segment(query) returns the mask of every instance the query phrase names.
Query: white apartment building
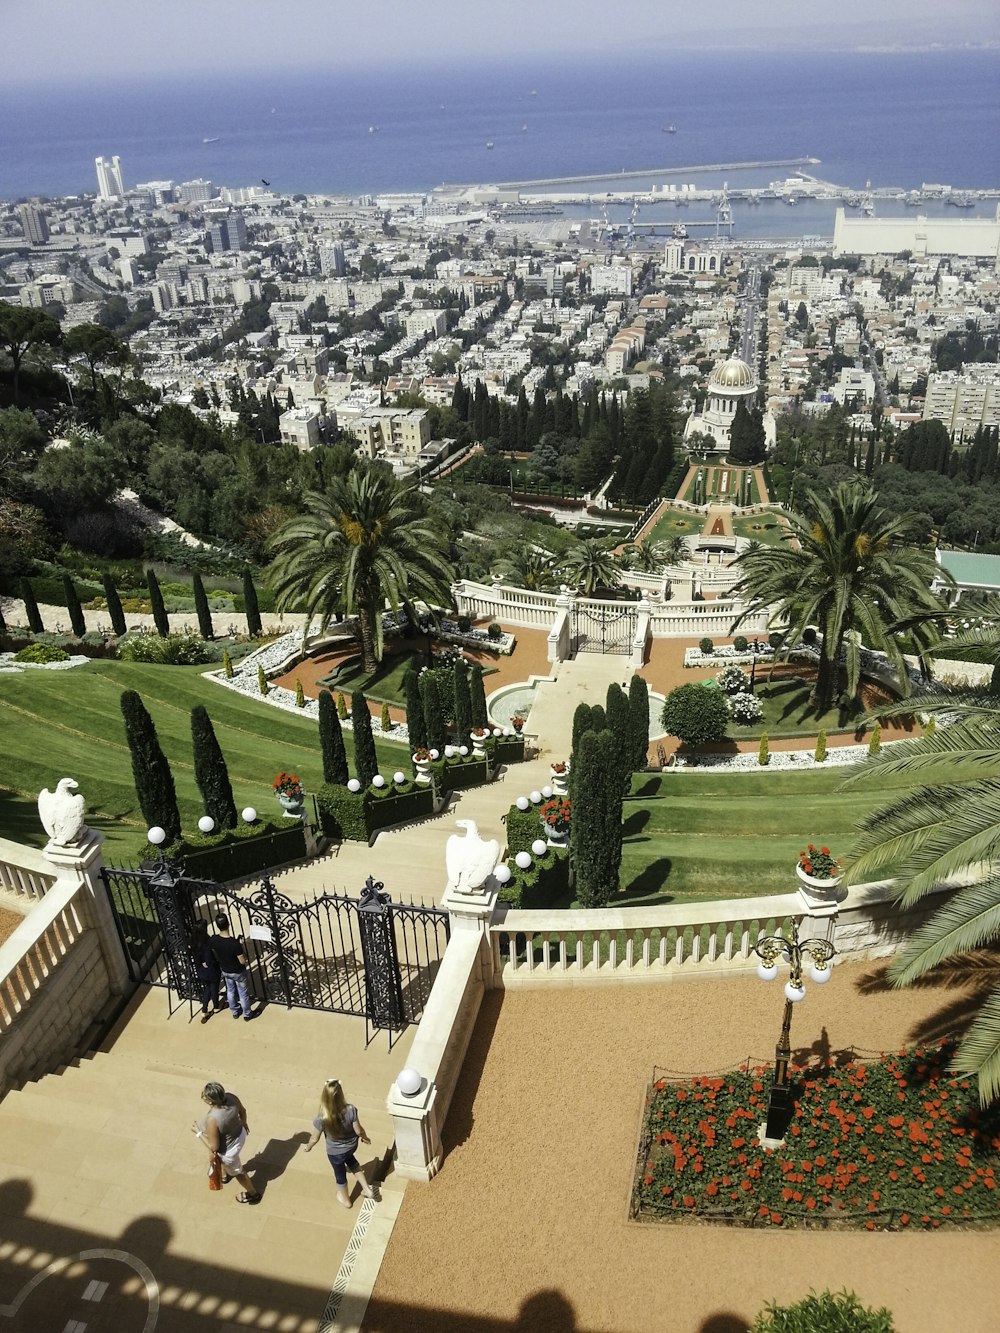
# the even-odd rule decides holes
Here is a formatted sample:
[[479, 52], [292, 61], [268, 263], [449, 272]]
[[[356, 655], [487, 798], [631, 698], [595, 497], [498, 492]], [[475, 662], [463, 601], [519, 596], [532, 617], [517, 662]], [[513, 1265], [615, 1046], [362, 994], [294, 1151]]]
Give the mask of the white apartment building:
[[122, 198], [125, 193], [120, 157], [116, 155], [110, 158], [99, 156], [95, 158], [95, 166], [96, 170], [99, 196], [102, 200], [110, 200]]
[[447, 330], [447, 316], [446, 311], [437, 309], [420, 309], [414, 311], [405, 317], [404, 326], [407, 337], [414, 339], [430, 334], [434, 337], [442, 336]]
[[315, 408], [304, 406], [288, 410], [279, 416], [279, 427], [282, 444], [293, 444], [301, 451], [307, 451], [317, 446], [320, 442], [319, 412]]
[[600, 295], [631, 296], [633, 288], [633, 272], [630, 264], [611, 264], [609, 265], [592, 265], [589, 271], [591, 295]]
[[971, 435], [979, 425], [994, 426], [1000, 425], [1000, 366], [986, 364], [980, 367], [965, 366], [962, 372], [942, 372], [929, 376], [922, 419], [940, 419], [950, 433]]
[[372, 458], [381, 453], [395, 454], [415, 463], [419, 460], [420, 451], [430, 442], [431, 434], [429, 414], [426, 409], [399, 409], [378, 407], [369, 409], [352, 423], [350, 428]]
[[842, 406], [848, 401], [870, 403], [874, 395], [875, 385], [873, 376], [867, 371], [853, 367], [843, 367], [840, 372], [838, 383], [831, 389], [834, 400]]

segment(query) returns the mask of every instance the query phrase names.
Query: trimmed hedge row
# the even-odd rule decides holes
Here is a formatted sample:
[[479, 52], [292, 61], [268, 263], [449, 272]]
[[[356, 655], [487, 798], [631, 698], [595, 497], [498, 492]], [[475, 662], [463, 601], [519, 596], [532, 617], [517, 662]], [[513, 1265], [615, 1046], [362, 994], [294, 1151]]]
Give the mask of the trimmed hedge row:
[[479, 759], [469, 756], [464, 758], [460, 757], [448, 760], [440, 760], [432, 763], [432, 770], [441, 791], [445, 793], [484, 784], [489, 781], [489, 765], [487, 759]]
[[206, 835], [197, 831], [183, 836], [168, 849], [171, 857], [182, 862], [186, 872], [191, 877], [221, 882], [264, 872], [273, 867], [304, 859], [306, 855], [304, 828], [298, 820], [280, 823], [260, 822], [249, 825], [240, 820], [234, 828]]
[[543, 909], [553, 905], [569, 891], [569, 849], [549, 847], [543, 857], [535, 859], [529, 868], [523, 871], [511, 864], [512, 878], [498, 891], [499, 900], [517, 909], [522, 908], [526, 910]]
[[322, 829], [325, 835], [339, 840], [367, 842], [374, 832], [390, 825], [430, 817], [434, 808], [433, 788], [429, 785], [409, 782], [396, 786], [381, 788], [370, 787], [367, 791], [352, 792], [338, 784], [323, 784], [316, 795]]
[[544, 835], [538, 807], [533, 806], [522, 812], [516, 805], [512, 805], [507, 814], [506, 823], [508, 855], [512, 858], [519, 852], [524, 851], [531, 852], [531, 843]]

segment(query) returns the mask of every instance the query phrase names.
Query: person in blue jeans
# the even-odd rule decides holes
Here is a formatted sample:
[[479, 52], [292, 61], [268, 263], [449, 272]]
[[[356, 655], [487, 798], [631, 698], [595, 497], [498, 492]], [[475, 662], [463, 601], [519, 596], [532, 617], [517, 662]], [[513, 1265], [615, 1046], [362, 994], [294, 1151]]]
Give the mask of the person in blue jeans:
[[358, 1119], [357, 1107], [347, 1102], [338, 1079], [328, 1079], [321, 1092], [320, 1113], [313, 1121], [313, 1135], [304, 1150], [310, 1152], [321, 1136], [325, 1136], [327, 1154], [335, 1175], [338, 1202], [349, 1210], [353, 1204], [347, 1188], [347, 1170], [359, 1177], [363, 1197], [375, 1200], [377, 1196], [368, 1183], [363, 1169], [358, 1163], [355, 1153], [359, 1140], [369, 1145], [370, 1140]]
[[194, 958], [196, 975], [201, 986], [202, 1023], [208, 1022], [212, 1012], [220, 1012], [223, 1007], [219, 996], [220, 978], [220, 968], [209, 938], [207, 924], [204, 920], [199, 919], [194, 922], [191, 938], [191, 945]]
[[231, 935], [229, 920], [225, 913], [219, 912], [215, 919], [217, 934], [210, 937], [211, 946], [220, 967], [225, 984], [227, 1001], [233, 1018], [239, 1020], [241, 1013], [246, 1022], [253, 1017], [248, 987], [247, 958], [243, 941]]

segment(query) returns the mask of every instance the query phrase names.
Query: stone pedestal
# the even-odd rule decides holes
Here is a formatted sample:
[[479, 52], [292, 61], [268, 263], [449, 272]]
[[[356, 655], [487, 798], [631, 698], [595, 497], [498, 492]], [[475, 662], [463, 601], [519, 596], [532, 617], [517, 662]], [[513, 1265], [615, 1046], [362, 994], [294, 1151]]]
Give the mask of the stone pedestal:
[[800, 866], [796, 866], [796, 873], [800, 882], [799, 893], [810, 915], [819, 917], [837, 914], [838, 904], [846, 898], [848, 890], [840, 888], [842, 876], [825, 879], [820, 879], [806, 874]]
[[394, 1174], [406, 1179], [430, 1180], [441, 1167], [442, 1153], [436, 1110], [437, 1091], [433, 1082], [424, 1078], [422, 1088], [411, 1097], [401, 1093], [395, 1081], [391, 1086], [386, 1106], [392, 1116], [395, 1141]]
[[42, 853], [54, 868], [58, 880], [84, 884], [87, 890], [92, 923], [98, 935], [102, 955], [107, 971], [111, 993], [116, 995], [124, 993], [131, 982], [122, 947], [101, 874], [103, 867], [102, 846], [104, 839], [102, 834], [85, 826], [78, 842], [70, 845], [60, 845], [50, 840]]

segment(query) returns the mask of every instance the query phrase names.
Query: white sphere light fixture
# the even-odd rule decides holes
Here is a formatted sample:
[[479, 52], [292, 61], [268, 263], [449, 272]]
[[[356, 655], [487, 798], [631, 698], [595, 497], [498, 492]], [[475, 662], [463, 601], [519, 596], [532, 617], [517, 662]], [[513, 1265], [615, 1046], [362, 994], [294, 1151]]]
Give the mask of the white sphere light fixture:
[[353, 793], [360, 791], [361, 786], [360, 781], [356, 778], [350, 778], [347, 784], [347, 789]]
[[544, 839], [535, 839], [531, 845], [531, 850], [535, 857], [542, 857], [547, 851], [548, 845]]
[[549, 799], [553, 794], [552, 786], [546, 785], [541, 788], [541, 794], [544, 799]]
[[468, 746], [465, 745], [461, 745], [458, 750], [459, 755], [462, 757], [466, 757], [469, 752]]
[[248, 806], [241, 811], [241, 817], [244, 822], [248, 824], [251, 824], [255, 822], [257, 818], [257, 811], [254, 807]]
[[513, 728], [509, 726], [505, 726], [502, 732], [503, 736], [508, 737], [513, 735]]
[[531, 854], [526, 851], [521, 851], [516, 854], [515, 858], [515, 862], [518, 868], [525, 870], [531, 866], [532, 862]]
[[778, 969], [777, 964], [768, 965], [761, 961], [757, 968], [757, 974], [760, 979], [764, 981], [771, 981], [775, 980], [778, 974]]
[[198, 823], [198, 827], [201, 832], [206, 835], [211, 833], [215, 827], [215, 822], [213, 818], [206, 814], [199, 818]]
[[536, 805], [541, 803], [542, 799], [542, 793], [537, 790], [532, 790], [529, 794], [531, 802]]
[[153, 846], [159, 846], [163, 844], [166, 839], [166, 832], [161, 826], [153, 826], [147, 830], [147, 839]]
[[805, 997], [805, 989], [800, 987], [796, 987], [789, 981], [784, 988], [786, 999], [793, 1003], [801, 1002]]
[[381, 788], [385, 786], [385, 778], [380, 774], [376, 774], [372, 780], [372, 785], [377, 788]]
[[528, 810], [530, 806], [529, 798], [523, 795], [516, 798], [515, 804], [519, 810], [524, 811]]
[[445, 746], [444, 751], [444, 755], [446, 759], [454, 757], [455, 751], [455, 747], [449, 744]]
[[436, 761], [440, 757], [440, 753], [438, 749], [434, 748], [429, 750], [430, 760]]
[[508, 883], [511, 878], [512, 873], [509, 867], [506, 863], [500, 863], [494, 869], [493, 876], [497, 883], [501, 885]]
[[401, 1070], [396, 1080], [397, 1087], [402, 1095], [409, 1097], [416, 1095], [420, 1090], [423, 1084], [423, 1077], [416, 1069], [408, 1067]]
[[502, 734], [501, 728], [495, 727], [492, 730], [492, 735], [495, 737], [500, 737]]
[[393, 780], [395, 784], [401, 784], [406, 781], [406, 776], [402, 771], [398, 770], [393, 775]]
[[814, 964], [810, 970], [810, 976], [813, 981], [818, 984], [826, 984], [831, 978], [832, 974], [832, 970], [829, 965], [821, 967]]

